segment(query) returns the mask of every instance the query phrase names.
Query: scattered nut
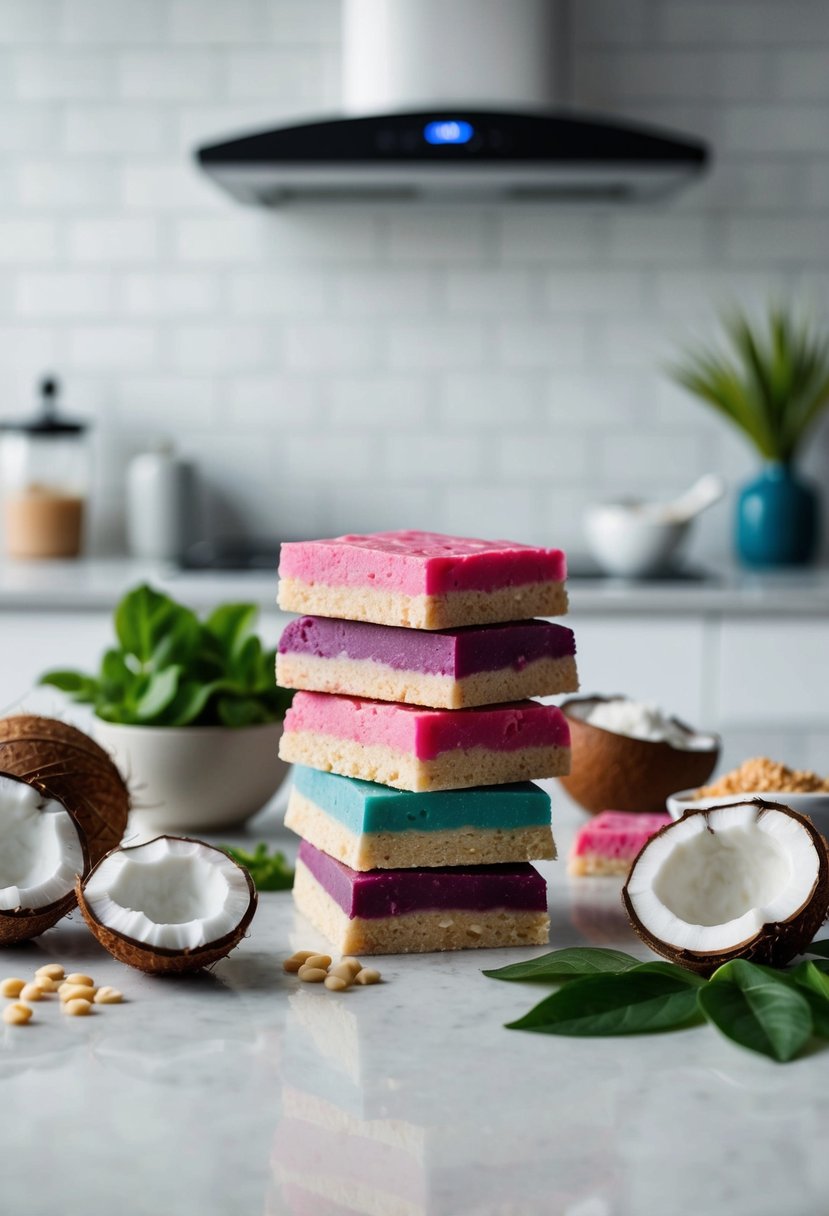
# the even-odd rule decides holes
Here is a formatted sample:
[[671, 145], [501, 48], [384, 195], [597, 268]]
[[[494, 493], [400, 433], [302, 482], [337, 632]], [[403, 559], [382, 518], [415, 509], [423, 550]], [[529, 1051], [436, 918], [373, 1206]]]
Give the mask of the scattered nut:
[[315, 968], [320, 968], [326, 970], [330, 967], [332, 960], [330, 956], [322, 954], [313, 954], [306, 958], [303, 965]]
[[32, 1018], [32, 1011], [29, 1006], [20, 1002], [15, 1002], [6, 1006], [3, 1012], [3, 1021], [9, 1025], [21, 1025], [26, 1023]]
[[21, 1000], [34, 1002], [39, 1001], [43, 998], [43, 992], [35, 982], [25, 984], [19, 994]]
[[342, 991], [351, 986], [350, 982], [336, 975], [328, 974], [324, 980], [324, 984], [327, 989], [334, 991]]
[[378, 970], [371, 968], [362, 968], [355, 978], [355, 982], [362, 985], [369, 985], [378, 983], [381, 979], [381, 974]]
[[311, 983], [318, 983], [323, 982], [326, 978], [327, 974], [326, 969], [304, 965], [299, 969], [298, 976], [301, 981]]
[[95, 988], [95, 986], [92, 978], [82, 973], [73, 973], [65, 977], [68, 984], [78, 985]]
[[58, 985], [54, 978], [44, 975], [39, 975], [37, 973], [33, 982], [43, 994], [57, 992]]
[[296, 960], [301, 964], [313, 957], [318, 953], [317, 951], [299, 950], [294, 952], [294, 953], [291, 957]]
[[26, 985], [26, 981], [15, 977], [9, 977], [0, 982], [0, 996], [7, 998], [17, 998], [20, 994]]
[[467, 928], [467, 933], [473, 936], [481, 936], [484, 931], [482, 926], [476, 923], [472, 923]]
[[301, 960], [295, 957], [291, 957], [283, 961], [283, 969], [285, 972], [294, 974], [297, 973], [304, 964]]
[[351, 956], [345, 956], [340, 960], [339, 967], [348, 967], [351, 971], [352, 975], [356, 976], [363, 967], [363, 965], [359, 959]]
[[341, 979], [348, 985], [352, 984], [357, 973], [349, 963], [341, 962], [329, 968], [329, 977], [333, 977]]
[[74, 999], [84, 999], [91, 1003], [94, 998], [96, 991], [94, 987], [82, 985], [67, 983], [62, 985], [59, 991], [59, 995], [61, 1002], [66, 1003]]
[[35, 974], [37, 977], [46, 976], [56, 981], [60, 981], [64, 979], [65, 973], [64, 968], [59, 964], [54, 963], [52, 964], [46, 964], [38, 968]]
[[92, 1003], [90, 1000], [74, 998], [65, 1002], [63, 1008], [63, 1012], [70, 1016], [85, 1016], [89, 1015], [92, 1009]]
[[123, 994], [118, 990], [111, 986], [102, 986], [97, 991], [94, 997], [94, 1004], [115, 1004], [123, 1002]]

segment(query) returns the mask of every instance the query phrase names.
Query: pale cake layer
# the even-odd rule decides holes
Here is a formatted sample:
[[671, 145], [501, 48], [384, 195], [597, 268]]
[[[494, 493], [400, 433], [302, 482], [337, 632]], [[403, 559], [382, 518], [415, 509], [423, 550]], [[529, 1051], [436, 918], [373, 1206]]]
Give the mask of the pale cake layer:
[[556, 855], [551, 828], [538, 826], [498, 830], [476, 829], [467, 825], [449, 831], [423, 831], [354, 833], [306, 798], [297, 789], [292, 789], [284, 822], [287, 827], [325, 853], [357, 871], [452, 866], [463, 867], [529, 861], [536, 859], [554, 859]]
[[631, 860], [622, 858], [611, 858], [597, 854], [583, 853], [577, 856], [571, 856], [568, 861], [567, 868], [568, 874], [575, 877], [626, 877], [630, 869]]
[[546, 912], [494, 909], [487, 911], [424, 911], [380, 918], [350, 918], [327, 893], [302, 862], [297, 860], [293, 891], [297, 909], [344, 954], [402, 954], [480, 948], [541, 945], [547, 944], [549, 936], [549, 918]]
[[567, 613], [568, 599], [564, 582], [549, 581], [495, 589], [491, 591], [469, 590], [432, 595], [412, 595], [370, 587], [333, 586], [319, 583], [309, 584], [295, 578], [281, 577], [279, 583], [278, 606], [285, 611], [427, 630], [455, 628], [467, 625], [499, 623], [542, 616], [558, 616]]
[[285, 761], [416, 792], [501, 784], [566, 775], [570, 765], [570, 748], [550, 746], [519, 748], [507, 751], [495, 751], [480, 747], [441, 752], [433, 759], [426, 760], [382, 745], [365, 745], [345, 738], [308, 731], [285, 731], [280, 738], [279, 755]]
[[348, 695], [436, 708], [459, 709], [579, 691], [576, 657], [543, 658], [530, 663], [520, 671], [511, 667], [477, 673], [458, 679], [450, 676], [403, 670], [369, 660], [342, 658], [325, 658], [302, 653], [289, 652], [277, 654], [276, 677], [281, 687], [320, 692]]

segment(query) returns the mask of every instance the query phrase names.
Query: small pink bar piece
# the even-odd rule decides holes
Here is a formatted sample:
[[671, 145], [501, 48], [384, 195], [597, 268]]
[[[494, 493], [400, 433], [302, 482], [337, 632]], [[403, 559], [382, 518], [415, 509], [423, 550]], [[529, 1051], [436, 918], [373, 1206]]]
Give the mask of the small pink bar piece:
[[566, 613], [566, 558], [561, 550], [536, 547], [505, 540], [491, 541], [416, 531], [398, 531], [282, 544], [280, 563], [279, 606], [288, 611], [412, 628], [435, 629], [501, 622]]
[[572, 847], [568, 863], [568, 873], [575, 876], [626, 876], [632, 862], [646, 842], [663, 827], [672, 821], [668, 813], [635, 813], [615, 811], [604, 811], [594, 817], [578, 831]]
[[305, 691], [297, 693], [286, 716], [279, 750], [282, 760], [415, 792], [498, 784], [555, 776], [569, 771], [570, 741], [567, 720], [558, 708], [529, 700], [472, 709], [446, 710]]

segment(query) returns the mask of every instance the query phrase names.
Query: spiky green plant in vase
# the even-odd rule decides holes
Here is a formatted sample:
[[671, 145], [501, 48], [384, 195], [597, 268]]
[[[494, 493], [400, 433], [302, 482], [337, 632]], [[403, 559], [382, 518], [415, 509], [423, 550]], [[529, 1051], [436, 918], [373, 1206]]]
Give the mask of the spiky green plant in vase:
[[723, 318], [724, 342], [720, 345], [692, 348], [667, 370], [674, 380], [737, 426], [766, 462], [760, 475], [741, 490], [737, 506], [736, 544], [739, 557], [746, 565], [762, 567], [806, 564], [814, 559], [818, 540], [819, 500], [817, 490], [796, 472], [796, 462], [811, 431], [829, 404], [829, 337], [818, 332], [809, 323], [780, 308], [771, 308], [763, 322], [755, 323], [738, 310]]

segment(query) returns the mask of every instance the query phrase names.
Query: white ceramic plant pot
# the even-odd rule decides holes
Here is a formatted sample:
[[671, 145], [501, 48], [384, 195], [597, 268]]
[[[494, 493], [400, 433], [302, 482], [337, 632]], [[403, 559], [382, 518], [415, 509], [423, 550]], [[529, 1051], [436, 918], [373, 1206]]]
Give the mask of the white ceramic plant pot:
[[191, 833], [224, 831], [238, 826], [262, 809], [281, 784], [290, 766], [278, 758], [278, 743], [282, 728], [281, 722], [233, 729], [218, 726], [169, 728], [159, 728], [114, 724], [95, 719], [97, 740], [111, 755], [131, 789], [134, 821], [141, 831]]

